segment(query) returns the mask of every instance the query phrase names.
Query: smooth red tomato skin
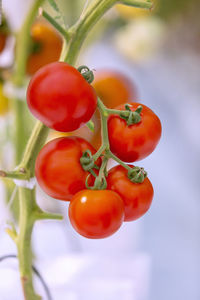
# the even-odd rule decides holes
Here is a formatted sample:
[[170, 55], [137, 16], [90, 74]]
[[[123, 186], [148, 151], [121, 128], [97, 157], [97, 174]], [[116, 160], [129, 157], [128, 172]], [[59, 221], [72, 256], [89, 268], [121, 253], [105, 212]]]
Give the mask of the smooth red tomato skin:
[[69, 208], [69, 217], [72, 225], [77, 232], [83, 236], [89, 238], [94, 239], [105, 238], [115, 233], [120, 227], [123, 222], [124, 218], [124, 205], [122, 200], [118, 194], [112, 191], [104, 190], [82, 190], [73, 197], [70, 203]]
[[114, 167], [108, 172], [107, 183], [108, 184], [107, 189], [111, 190], [119, 194], [122, 199], [124, 203], [125, 211], [125, 217], [124, 221], [132, 221], [138, 219], [146, 213], [150, 207], [152, 202], [154, 192], [153, 187], [149, 179], [146, 177], [143, 183], [134, 183], [129, 180], [127, 176], [127, 170], [120, 165], [115, 167]]
[[[42, 189], [49, 195], [54, 198], [67, 201], [70, 201], [74, 194], [81, 190], [86, 188], [85, 185], [85, 180], [89, 173], [84, 171], [80, 163], [80, 159], [84, 150], [89, 149], [94, 155], [95, 149], [87, 141], [81, 138], [75, 137], [61, 137], [63, 138], [58, 138], [51, 141], [44, 146], [40, 152], [36, 160], [35, 172], [37, 180]], [[100, 165], [101, 160], [97, 160], [97, 165]]]
[[29, 85], [27, 93], [27, 101], [29, 108], [33, 115], [48, 127], [63, 132], [69, 132], [77, 129], [89, 121], [94, 113], [97, 105], [97, 97], [93, 88], [75, 68], [63, 62], [55, 62], [41, 68], [32, 78]]
[[[150, 109], [146, 106], [142, 104], [138, 103], [130, 103], [133, 111], [140, 105], [142, 105], [143, 109], [141, 113], [141, 122], [128, 126], [125, 120], [116, 115], [111, 115], [108, 121], [108, 133], [110, 142], [110, 146], [111, 150], [117, 157], [126, 162], [132, 162], [137, 161], [143, 159], [152, 153], [156, 147], [160, 139], [162, 130], [160, 121], [156, 114]], [[125, 109], [124, 105], [120, 105], [117, 109], [123, 110]]]

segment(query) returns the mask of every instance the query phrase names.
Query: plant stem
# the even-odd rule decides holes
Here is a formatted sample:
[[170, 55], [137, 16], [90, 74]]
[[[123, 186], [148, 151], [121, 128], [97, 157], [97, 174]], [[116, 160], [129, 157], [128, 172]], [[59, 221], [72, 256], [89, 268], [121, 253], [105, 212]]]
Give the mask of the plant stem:
[[123, 0], [119, 1], [119, 2], [125, 5], [136, 7], [136, 8], [151, 9], [153, 6], [152, 2], [148, 0], [146, 1], [138, 0], [140, 1], [134, 0]]
[[68, 49], [67, 53], [64, 58], [64, 61], [68, 62], [68, 63], [73, 65], [74, 64], [81, 47], [87, 35], [90, 30], [105, 13], [108, 10], [118, 1], [114, 0], [95, 0], [89, 5], [88, 9], [85, 10], [85, 12], [74, 26], [70, 29], [71, 38], [68, 44]]
[[24, 155], [22, 160], [20, 164], [19, 165], [18, 169], [24, 168], [25, 170], [30, 172], [30, 177], [34, 176], [34, 173], [35, 161], [39, 152], [45, 141], [47, 137], [49, 130], [49, 128], [39, 121], [37, 121], [30, 138], [26, 147]]
[[68, 41], [70, 37], [67, 31], [52, 17], [44, 10], [42, 10], [41, 15], [53, 25], [60, 33], [64, 38], [67, 42]]
[[[19, 234], [13, 237], [16, 241], [18, 252], [20, 274], [25, 298], [27, 300], [39, 300], [40, 298], [34, 291], [32, 279], [31, 235], [33, 230], [34, 222], [38, 219], [53, 218], [58, 219], [61, 217], [42, 212], [35, 202], [35, 191], [20, 187], [19, 190], [20, 210], [19, 227]], [[68, 39], [67, 49], [63, 56], [65, 61], [73, 65], [75, 62], [84, 40], [90, 30], [103, 15], [110, 8], [119, 1], [115, 0], [94, 0], [86, 9], [77, 23], [69, 31], [70, 35]], [[16, 70], [14, 76], [14, 83], [18, 86], [23, 86], [26, 69], [26, 63], [30, 42], [30, 28], [39, 7], [42, 4], [43, 0], [35, 0], [33, 5], [18, 36], [16, 52]], [[48, 128], [39, 122], [37, 122], [26, 148], [23, 159], [19, 165], [18, 170], [23, 169], [28, 176], [30, 177], [34, 176], [35, 161], [40, 149], [44, 143], [48, 132]], [[101, 113], [102, 123], [103, 145], [102, 149], [109, 155], [109, 144], [107, 126], [107, 122], [108, 114], [102, 104], [98, 103]], [[105, 157], [102, 173], [106, 167], [107, 157]], [[22, 125], [17, 124], [17, 135], [21, 133], [19, 129]], [[23, 153], [21, 147], [20, 149], [19, 153]], [[55, 23], [50, 18], [49, 19], [50, 22]]]
[[30, 30], [33, 22], [37, 14], [39, 7], [43, 4], [44, 0], [34, 0], [33, 5], [30, 10], [21, 29], [17, 35], [16, 56], [16, 60], [15, 62], [16, 66], [13, 80], [16, 86], [22, 86], [24, 82], [24, 80], [26, 73], [26, 65], [29, 52], [29, 48], [31, 43], [31, 39]]
[[32, 217], [32, 213], [36, 206], [35, 199], [35, 191], [24, 188], [19, 188], [20, 213], [19, 229], [19, 234], [17, 238], [17, 244], [19, 264], [20, 273], [22, 286], [23, 287], [24, 297], [27, 300], [38, 300], [42, 298], [35, 294], [33, 286], [32, 277], [32, 266], [31, 243], [31, 236], [33, 228], [34, 222]]

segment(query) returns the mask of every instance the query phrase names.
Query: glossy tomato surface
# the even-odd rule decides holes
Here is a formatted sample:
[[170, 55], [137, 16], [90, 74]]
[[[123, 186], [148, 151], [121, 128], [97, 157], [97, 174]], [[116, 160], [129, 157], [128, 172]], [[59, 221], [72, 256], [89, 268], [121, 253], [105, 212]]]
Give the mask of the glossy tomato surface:
[[128, 175], [128, 171], [124, 168], [119, 165], [114, 167], [108, 172], [107, 183], [108, 184], [107, 189], [111, 190], [119, 194], [122, 199], [124, 203], [125, 211], [125, 221], [131, 221], [135, 220], [139, 218], [147, 212], [152, 202], [154, 192], [152, 185], [150, 181], [147, 177], [144, 179], [143, 183], [134, 183], [129, 180]]
[[[121, 118], [117, 115], [111, 115], [108, 121], [108, 133], [110, 142], [110, 146], [111, 150], [117, 157], [126, 162], [132, 162], [140, 160], [146, 157], [153, 152], [157, 145], [160, 139], [162, 130], [160, 121], [156, 114], [152, 110], [146, 106], [142, 104], [137, 103], [130, 103], [132, 111], [135, 111], [138, 106], [142, 105], [141, 120], [139, 123], [130, 125], [128, 126], [125, 120]], [[123, 110], [125, 109], [124, 105], [118, 107], [118, 109]]]
[[[72, 196], [81, 190], [86, 188], [85, 185], [85, 180], [89, 173], [85, 171], [82, 167], [80, 163], [80, 159], [84, 151], [88, 149], [94, 154], [95, 150], [87, 141], [81, 138], [75, 137], [65, 137], [61, 138], [58, 138], [49, 142], [43, 147], [38, 156], [36, 161], [35, 172], [37, 180], [42, 189], [49, 195], [54, 198], [62, 200], [71, 200]], [[97, 160], [97, 165], [100, 165], [101, 160]]]
[[32, 26], [31, 30], [31, 34], [33, 45], [33, 49], [28, 58], [27, 65], [27, 74], [32, 75], [42, 67], [48, 64], [53, 62], [58, 61], [61, 53], [63, 41], [61, 36], [60, 35], [54, 28], [54, 27], [47, 22], [43, 20], [37, 20]]
[[58, 131], [65, 132], [76, 130], [90, 120], [95, 111], [97, 103], [97, 99], [96, 94], [93, 88], [75, 68], [63, 62], [57, 62], [48, 65], [42, 68], [33, 76], [28, 88], [27, 95], [27, 101], [29, 108], [33, 115], [47, 126]]
[[76, 194], [72, 199], [69, 206], [69, 217], [72, 225], [77, 232], [83, 236], [89, 238], [93, 239], [104, 238], [109, 236], [116, 232], [120, 227], [124, 219], [124, 205], [122, 200], [118, 194], [112, 191], [104, 190], [83, 190]]

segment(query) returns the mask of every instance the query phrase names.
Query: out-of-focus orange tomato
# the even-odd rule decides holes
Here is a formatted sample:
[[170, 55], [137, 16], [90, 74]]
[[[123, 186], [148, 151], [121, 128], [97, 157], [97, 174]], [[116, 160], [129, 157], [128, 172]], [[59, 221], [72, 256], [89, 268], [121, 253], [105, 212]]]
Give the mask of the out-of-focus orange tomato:
[[4, 95], [3, 90], [3, 86], [1, 82], [0, 83], [0, 116], [3, 116], [8, 112], [9, 108], [9, 102], [8, 98]]
[[27, 65], [27, 73], [32, 76], [35, 72], [43, 66], [50, 63], [58, 60], [60, 56], [62, 48], [63, 41], [59, 33], [55, 30], [53, 26], [48, 23], [44, 20], [37, 20], [32, 26], [31, 31], [31, 35], [33, 42], [32, 52], [28, 58]]
[[[136, 88], [127, 76], [118, 71], [112, 70], [99, 70], [94, 73], [95, 79], [92, 84], [98, 95], [105, 105], [109, 108], [113, 108], [117, 106], [128, 102], [137, 100], [137, 95]], [[56, 137], [65, 136], [69, 136], [74, 135], [83, 137], [87, 140], [97, 149], [101, 146], [101, 131], [100, 116], [98, 108], [92, 118], [95, 128], [93, 133], [85, 126], [82, 127], [75, 131], [67, 133], [60, 133], [52, 131], [48, 139], [52, 139]]]
[[136, 90], [129, 78], [128, 78], [123, 74], [120, 72], [113, 70], [101, 70], [94, 73], [95, 77], [94, 81], [92, 84], [97, 93], [97, 94], [103, 102], [108, 108], [113, 108], [119, 105], [127, 102], [130, 101], [136, 100], [137, 95]]
[[157, 5], [158, 0], [153, 0], [154, 7], [153, 11], [146, 9], [138, 8], [125, 5], [121, 4], [117, 4], [116, 7], [117, 10], [119, 14], [122, 18], [129, 19], [144, 17], [150, 16], [155, 12]]

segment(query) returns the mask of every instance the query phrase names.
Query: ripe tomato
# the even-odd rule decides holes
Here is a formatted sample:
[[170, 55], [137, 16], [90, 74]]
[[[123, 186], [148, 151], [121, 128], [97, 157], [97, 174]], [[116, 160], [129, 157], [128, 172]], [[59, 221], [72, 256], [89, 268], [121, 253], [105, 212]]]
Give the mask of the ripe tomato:
[[122, 199], [124, 203], [125, 211], [125, 221], [131, 221], [135, 220], [139, 218], [147, 212], [152, 202], [154, 191], [153, 193], [153, 188], [150, 180], [146, 177], [142, 183], [134, 183], [129, 180], [128, 175], [128, 171], [120, 165], [114, 167], [108, 172], [107, 183], [108, 184], [107, 189], [115, 192], [119, 194]]
[[55, 30], [53, 26], [43, 20], [37, 20], [32, 26], [31, 31], [31, 35], [34, 47], [28, 58], [27, 65], [27, 74], [32, 75], [38, 70], [42, 67], [50, 63], [57, 61], [59, 58], [61, 53], [63, 41], [59, 33]]
[[1, 82], [0, 85], [0, 116], [2, 116], [6, 114], [8, 112], [9, 108], [9, 101], [7, 97], [3, 94], [3, 86]]
[[[42, 189], [49, 195], [54, 198], [67, 201], [71, 200], [72, 196], [79, 191], [86, 188], [85, 185], [85, 180], [89, 173], [85, 171], [82, 167], [80, 163], [80, 159], [84, 151], [88, 149], [94, 154], [95, 150], [87, 141], [81, 138], [75, 137], [65, 137], [61, 138], [58, 138], [49, 142], [43, 147], [38, 156], [36, 161], [35, 172], [38, 182]], [[100, 158], [97, 162], [97, 165], [100, 165], [101, 161]]]
[[47, 126], [58, 131], [65, 132], [72, 131], [77, 129], [90, 120], [95, 111], [97, 103], [97, 98], [93, 88], [75, 68], [63, 62], [55, 62], [40, 69], [32, 78], [29, 85], [27, 93], [27, 100], [29, 108], [33, 115]]
[[[161, 135], [161, 124], [159, 119], [155, 113], [150, 109], [146, 106], [142, 104], [136, 103], [130, 103], [132, 111], [135, 111], [138, 106], [142, 105], [141, 120], [139, 123], [130, 125], [128, 126], [125, 120], [121, 118], [117, 115], [111, 115], [108, 121], [108, 132], [110, 144], [110, 148], [113, 153], [119, 158], [124, 161], [128, 162], [132, 162], [140, 160], [151, 154], [157, 145], [160, 139]], [[117, 109], [123, 110], [125, 109], [124, 104]]]
[[73, 197], [70, 203], [69, 208], [69, 217], [72, 225], [77, 232], [83, 236], [89, 238], [95, 239], [108, 237], [117, 231], [120, 227], [124, 219], [124, 207], [123, 202], [119, 195], [113, 191], [105, 190], [82, 190]]

